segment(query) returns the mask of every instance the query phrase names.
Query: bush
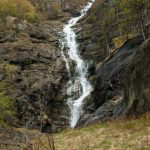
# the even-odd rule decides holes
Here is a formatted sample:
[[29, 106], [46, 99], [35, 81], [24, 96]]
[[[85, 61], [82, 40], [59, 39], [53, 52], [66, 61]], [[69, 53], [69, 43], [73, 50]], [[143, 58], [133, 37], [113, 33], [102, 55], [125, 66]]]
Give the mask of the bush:
[[12, 107], [13, 105], [13, 99], [12, 99], [6, 95], [6, 91], [7, 83], [5, 81], [1, 81], [3, 82], [0, 82], [0, 124], [1, 126], [5, 126], [7, 125], [6, 121], [7, 123], [6, 118], [7, 118], [13, 115]]
[[0, 16], [3, 20], [3, 21], [5, 20], [7, 16], [11, 16], [16, 17], [20, 19], [25, 19], [31, 22], [36, 20], [37, 18], [35, 7], [32, 5], [30, 1], [26, 0], [0, 0]]
[[12, 116], [14, 113], [13, 107], [14, 101], [14, 99], [13, 99], [8, 96], [8, 91], [12, 88], [12, 84], [11, 86], [10, 82], [12, 75], [16, 70], [16, 66], [8, 64], [0, 64], [0, 70], [5, 76], [5, 78], [4, 79], [0, 81], [0, 125], [2, 126], [6, 126], [9, 120], [7, 118]]
[[6, 96], [5, 93], [1, 92], [0, 93], [0, 125], [5, 126], [7, 125], [6, 121], [6, 117], [7, 118], [13, 115], [14, 113], [12, 110], [12, 99]]

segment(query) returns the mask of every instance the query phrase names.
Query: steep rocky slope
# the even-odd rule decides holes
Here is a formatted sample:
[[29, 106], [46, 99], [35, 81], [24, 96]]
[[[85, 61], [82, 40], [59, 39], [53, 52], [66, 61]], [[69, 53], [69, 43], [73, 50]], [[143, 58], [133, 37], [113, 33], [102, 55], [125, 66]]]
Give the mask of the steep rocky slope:
[[80, 11], [82, 6], [88, 1], [86, 0], [57, 0], [50, 1], [48, 0], [30, 0], [37, 9], [37, 10], [39, 13], [39, 15], [46, 17], [48, 19], [60, 19], [64, 17], [65, 16], [70, 16], [70, 15], [74, 16], [79, 15], [79, 11]]
[[125, 95], [125, 99], [129, 110], [128, 113], [131, 114], [139, 114], [143, 113], [148, 112], [150, 111], [150, 39], [148, 39], [142, 44], [139, 51], [134, 59], [134, 60], [128, 67], [126, 72], [125, 83], [125, 89], [124, 87]]
[[[105, 7], [108, 6], [111, 10], [114, 6], [112, 1], [99, 1], [97, 0], [87, 16], [80, 21], [77, 32], [78, 36], [78, 40], [80, 44], [80, 50], [81, 54], [89, 64], [89, 78], [93, 84], [94, 88], [92, 94], [87, 98], [89, 103], [85, 107], [86, 113], [81, 118], [78, 125], [84, 124], [88, 124], [100, 121], [117, 118], [124, 117], [128, 114], [134, 114], [142, 112], [150, 111], [149, 107], [148, 92], [150, 83], [148, 78], [149, 74], [148, 64], [149, 60], [148, 58], [149, 56], [148, 50], [149, 44], [149, 39], [145, 43], [142, 38], [142, 37], [137, 34], [126, 40], [121, 40], [122, 44], [117, 47], [115, 44], [114, 40], [120, 38], [120, 34], [117, 27], [120, 20], [117, 20], [114, 16], [114, 20], [111, 20], [109, 28], [109, 37], [110, 38], [106, 39], [102, 23], [105, 18]], [[146, 32], [149, 38], [149, 25], [147, 25]], [[108, 49], [108, 42], [110, 50]], [[104, 10], [100, 10], [101, 7]], [[139, 55], [137, 59], [137, 55]]]
[[[93, 103], [87, 108], [87, 112], [81, 120], [81, 124], [87, 124], [116, 118], [125, 117], [126, 113], [130, 114], [142, 113], [149, 111], [149, 102], [148, 97], [149, 97], [148, 93], [149, 87], [149, 69], [146, 69], [145, 74], [142, 75], [143, 71], [142, 73], [140, 67], [149, 62], [149, 60], [144, 58], [145, 56], [149, 57], [148, 51], [149, 44], [147, 40], [144, 44], [140, 38], [134, 38], [127, 42], [115, 53], [96, 70], [96, 78], [94, 86], [94, 90], [92, 94], [94, 105]], [[143, 59], [143, 63], [139, 61], [137, 63], [137, 56], [138, 54], [142, 61]], [[133, 70], [134, 66], [139, 72]], [[149, 64], [143, 69], [149, 67]], [[143, 53], [141, 55], [140, 49]], [[133, 67], [131, 70], [131, 66]], [[129, 110], [130, 107], [130, 112]]]
[[[77, 1], [65, 1], [31, 0], [32, 3], [35, 7], [39, 17], [38, 23], [29, 23], [25, 20], [20, 20], [11, 16], [7, 17], [5, 27], [3, 25], [0, 34], [0, 92], [6, 93], [10, 97], [14, 100], [15, 109], [14, 107], [15, 116], [10, 118], [9, 121], [10, 124], [18, 127], [23, 126], [31, 129], [35, 128], [41, 130], [41, 125], [45, 118], [49, 121], [48, 131], [56, 131], [60, 127], [62, 128], [68, 126], [68, 122], [69, 113], [68, 106], [66, 101], [67, 97], [66, 91], [68, 78], [68, 74], [61, 53], [59, 40], [60, 36], [60, 31], [62, 31], [63, 23], [61, 20], [66, 20], [67, 17], [71, 15], [78, 15], [82, 5], [84, 4], [86, 0], [81, 0], [79, 4]], [[45, 21], [45, 19], [52, 19], [52, 21]], [[8, 121], [6, 117], [7, 123]]]
[[[7, 32], [1, 32], [0, 45], [0, 63], [1, 61], [0, 79], [1, 83], [7, 81], [9, 87], [8, 90], [9, 96], [13, 98], [16, 102], [15, 106], [16, 106], [17, 115], [17, 119], [15, 125], [19, 126], [21, 125], [25, 126], [29, 128], [40, 128], [40, 125], [43, 115], [47, 115], [48, 117], [52, 119], [52, 123], [58, 126], [63, 126], [69, 124], [67, 119], [68, 113], [66, 103], [65, 101], [66, 97], [66, 91], [67, 73], [64, 62], [59, 49], [59, 38], [58, 33], [62, 26], [59, 22], [44, 22], [40, 24], [26, 24], [24, 29], [19, 31], [19, 33], [14, 32], [16, 31], [11, 30]], [[7, 76], [6, 72], [8, 72], [8, 67], [12, 75]]]

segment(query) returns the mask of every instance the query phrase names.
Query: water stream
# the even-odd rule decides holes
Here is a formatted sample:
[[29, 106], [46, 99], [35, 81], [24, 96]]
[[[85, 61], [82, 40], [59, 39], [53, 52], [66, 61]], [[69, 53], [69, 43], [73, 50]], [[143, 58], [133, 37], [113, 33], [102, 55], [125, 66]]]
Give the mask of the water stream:
[[[83, 102], [86, 97], [91, 93], [92, 89], [92, 87], [90, 83], [87, 78], [87, 72], [88, 66], [85, 62], [81, 57], [78, 51], [78, 44], [76, 40], [76, 34], [74, 31], [73, 26], [75, 26], [80, 19], [85, 16], [87, 12], [91, 7], [95, 0], [91, 0], [81, 11], [81, 15], [80, 16], [71, 18], [68, 23], [64, 26], [63, 31], [64, 38], [61, 42], [61, 50], [63, 58], [66, 63], [66, 67], [68, 72], [69, 77], [67, 93], [68, 97], [68, 103], [70, 111], [70, 125], [73, 129], [74, 128], [83, 112]], [[71, 73], [71, 68], [73, 67], [71, 62], [72, 60], [75, 64], [75, 70], [73, 76]], [[65, 52], [65, 47], [67, 48], [67, 55]]]

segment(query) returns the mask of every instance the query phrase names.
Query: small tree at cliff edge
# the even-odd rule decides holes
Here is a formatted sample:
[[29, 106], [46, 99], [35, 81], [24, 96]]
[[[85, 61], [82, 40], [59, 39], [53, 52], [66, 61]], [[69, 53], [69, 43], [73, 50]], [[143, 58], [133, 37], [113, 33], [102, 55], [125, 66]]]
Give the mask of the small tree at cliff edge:
[[144, 16], [145, 12], [144, 12], [147, 8], [148, 10], [149, 4], [149, 0], [121, 0], [120, 3], [121, 10], [130, 17], [132, 14], [136, 20], [137, 19], [140, 24], [141, 32], [142, 30], [142, 34], [144, 41], [146, 38], [145, 32], [144, 21]]

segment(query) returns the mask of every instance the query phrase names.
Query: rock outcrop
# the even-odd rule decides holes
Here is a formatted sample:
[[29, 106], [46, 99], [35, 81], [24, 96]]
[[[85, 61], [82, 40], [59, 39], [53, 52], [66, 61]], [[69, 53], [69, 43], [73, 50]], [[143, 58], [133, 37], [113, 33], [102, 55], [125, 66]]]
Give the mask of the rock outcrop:
[[125, 87], [124, 89], [125, 93], [125, 97], [126, 103], [128, 110], [128, 114], [131, 115], [138, 115], [146, 112], [150, 112], [150, 61], [150, 39], [148, 39], [141, 45], [140, 49], [137, 54], [133, 61], [128, 67], [126, 72], [125, 83]]
[[[12, 88], [8, 88], [8, 95], [15, 100], [15, 106], [17, 119], [16, 120], [15, 125], [19, 127], [23, 126], [34, 129], [32, 128], [40, 129], [42, 117], [46, 114], [52, 120], [53, 128], [61, 126], [62, 127], [68, 125], [68, 107], [66, 103], [66, 90], [67, 82], [68, 78], [64, 60], [61, 55], [61, 52], [59, 48], [59, 37], [58, 32], [61, 30], [62, 26], [59, 22], [46, 22], [35, 24], [26, 24], [26, 27], [21, 30], [10, 30], [5, 32], [1, 32], [0, 43], [0, 65], [2, 69], [0, 71], [0, 81], [7, 80], [9, 84]], [[10, 75], [5, 75], [4, 70], [11, 71], [12, 69], [16, 70]], [[18, 27], [18, 24], [15, 26]]]
[[[2, 26], [2, 29], [0, 33], [0, 86], [0, 90], [4, 90], [3, 83], [6, 83], [5, 91], [0, 91], [5, 93], [15, 101], [14, 108], [15, 113], [16, 113], [14, 118], [10, 118], [9, 122], [18, 127], [26, 127], [32, 129], [37, 129], [41, 130], [43, 128], [41, 126], [44, 116], [47, 116], [47, 120], [51, 120], [51, 124], [50, 130], [55, 131], [60, 127], [62, 128], [68, 126], [69, 111], [67, 103], [67, 93], [66, 93], [68, 77], [68, 73], [66, 69], [65, 62], [62, 57], [61, 53], [59, 40], [60, 36], [59, 34], [62, 29], [63, 24], [60, 20], [66, 21], [66, 18], [71, 15], [74, 16], [78, 16], [81, 8], [87, 0], [75, 1], [66, 0], [62, 1], [58, 0], [51, 1], [45, 0], [40, 1], [36, 0], [31, 0], [37, 11], [39, 18], [38, 23], [29, 23], [25, 20], [20, 20], [17, 18], [10, 16], [7, 17], [5, 27]], [[48, 18], [54, 21], [40, 21]]]
[[124, 97], [124, 92], [126, 92], [126, 90], [124, 90], [125, 82], [124, 83], [125, 79], [126, 70], [127, 66], [133, 62], [135, 57], [141, 46], [142, 41], [141, 38], [137, 37], [128, 41], [120, 48], [107, 60], [99, 67], [96, 70], [96, 78], [92, 95], [94, 103], [89, 105], [94, 105], [94, 109], [90, 112], [91, 107], [90, 106], [86, 108], [87, 114], [81, 119], [81, 123], [87, 124], [92, 123], [99, 121], [105, 121], [103, 120], [113, 119], [121, 117], [124, 117], [128, 110], [128, 106], [126, 103], [127, 99], [125, 98]]
[[[97, 122], [98, 121], [106, 121], [104, 120], [126, 117], [126, 115], [134, 114], [141, 114], [139, 113], [150, 111], [149, 104], [149, 82], [148, 78], [149, 74], [148, 55], [149, 55], [148, 50], [148, 41], [144, 44], [142, 39], [139, 35], [135, 35], [131, 38], [124, 41], [122, 41], [122, 46], [116, 47], [114, 40], [120, 36], [119, 31], [117, 28], [119, 21], [114, 17], [110, 18], [112, 19], [109, 26], [109, 37], [106, 37], [103, 26], [103, 20], [105, 16], [104, 14], [106, 10], [113, 8], [113, 3], [110, 1], [96, 1], [92, 8], [88, 13], [86, 17], [82, 19], [77, 27], [76, 33], [78, 34], [78, 41], [80, 45], [79, 49], [82, 56], [86, 60], [89, 65], [89, 78], [94, 87], [92, 94], [85, 101], [85, 114], [81, 118], [78, 123], [78, 125], [85, 125]], [[149, 37], [149, 26], [147, 26], [147, 37]]]

